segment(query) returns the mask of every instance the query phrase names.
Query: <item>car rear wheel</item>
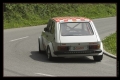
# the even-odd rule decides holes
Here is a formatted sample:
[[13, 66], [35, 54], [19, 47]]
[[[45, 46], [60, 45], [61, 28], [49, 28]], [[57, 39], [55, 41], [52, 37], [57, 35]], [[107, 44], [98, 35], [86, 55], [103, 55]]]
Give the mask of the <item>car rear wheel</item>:
[[103, 55], [98, 55], [100, 56], [93, 56], [94, 60], [97, 61], [101, 61], [103, 59]]
[[53, 60], [53, 56], [52, 58], [51, 53], [49, 46], [48, 45], [47, 49], [46, 53], [47, 51], [47, 56], [48, 60], [51, 60], [49, 61]]

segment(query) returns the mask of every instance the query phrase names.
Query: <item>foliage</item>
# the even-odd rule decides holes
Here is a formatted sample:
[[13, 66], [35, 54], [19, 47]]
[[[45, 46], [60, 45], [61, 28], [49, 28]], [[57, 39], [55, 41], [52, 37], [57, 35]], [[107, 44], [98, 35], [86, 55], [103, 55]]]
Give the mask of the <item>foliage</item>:
[[108, 52], [113, 53], [111, 54], [116, 55], [117, 52], [116, 51], [117, 48], [116, 43], [117, 43], [116, 38], [116, 33], [114, 33], [108, 36], [102, 41], [104, 46], [104, 49]]
[[82, 16], [90, 18], [96, 18], [105, 17], [116, 16], [116, 4], [110, 3], [109, 4], [103, 3], [105, 4], [101, 3], [92, 4], [90, 3], [73, 3], [75, 4], [71, 3], [4, 3], [3, 6], [4, 16], [3, 14], [4, 18], [4, 29], [8, 28], [21, 27], [30, 26], [35, 25], [46, 24], [49, 18], [59, 16]]

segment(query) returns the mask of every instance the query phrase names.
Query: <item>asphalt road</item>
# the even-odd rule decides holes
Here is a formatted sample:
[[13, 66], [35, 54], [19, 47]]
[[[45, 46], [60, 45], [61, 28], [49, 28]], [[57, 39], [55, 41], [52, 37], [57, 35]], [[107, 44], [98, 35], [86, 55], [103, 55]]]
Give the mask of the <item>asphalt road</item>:
[[[41, 33], [41, 32], [46, 25], [41, 25], [39, 26], [29, 27], [12, 29], [8, 29], [4, 30], [4, 44], [3, 67], [4, 67], [3, 72], [3, 76], [6, 77], [11, 76], [9, 77], [14, 77], [18, 76], [23, 77], [54, 77], [58, 76], [63, 77], [85, 77], [85, 76], [90, 77], [94, 76], [95, 77], [100, 77], [98, 76], [107, 77], [113, 77], [117, 76], [117, 67], [116, 59], [114, 59], [110, 57], [105, 55], [103, 56], [103, 60], [100, 62], [94, 62], [93, 58], [92, 56], [86, 57], [75, 58], [69, 59], [56, 59], [56, 61], [48, 61], [46, 55], [44, 54], [40, 54], [38, 51], [38, 37]], [[112, 17], [108, 18], [94, 19], [93, 22], [94, 22], [101, 39], [116, 31], [116, 17]]]

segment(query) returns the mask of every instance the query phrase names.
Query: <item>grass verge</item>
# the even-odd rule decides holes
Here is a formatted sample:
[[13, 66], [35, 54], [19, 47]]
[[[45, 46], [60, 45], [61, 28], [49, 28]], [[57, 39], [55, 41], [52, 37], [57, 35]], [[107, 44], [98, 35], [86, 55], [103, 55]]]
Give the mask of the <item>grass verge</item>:
[[97, 18], [110, 17], [116, 16], [116, 4], [108, 3], [92, 3], [94, 4], [90, 3], [73, 3], [75, 4], [69, 3], [68, 4], [62, 3], [53, 3], [49, 4], [45, 3], [32, 3], [34, 4], [28, 3], [16, 3], [18, 4], [10, 3], [5, 3], [3, 7], [4, 14], [3, 12], [4, 20], [3, 19], [4, 24], [4, 29], [15, 28], [31, 26], [33, 26], [45, 24], [48, 22], [48, 19], [53, 17], [60, 16], [80, 16], [87, 17], [91, 19]]
[[103, 42], [103, 46], [106, 51], [116, 56], [116, 52], [117, 54], [116, 49], [117, 49], [116, 42], [117, 44], [116, 37], [116, 33], [115, 33], [111, 34], [111, 35], [106, 37], [102, 42]]

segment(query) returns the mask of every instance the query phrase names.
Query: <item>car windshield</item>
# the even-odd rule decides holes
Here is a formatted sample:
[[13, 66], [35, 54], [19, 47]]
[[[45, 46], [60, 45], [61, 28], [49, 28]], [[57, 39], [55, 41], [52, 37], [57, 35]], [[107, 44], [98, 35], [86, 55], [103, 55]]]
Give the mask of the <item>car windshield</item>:
[[64, 36], [82, 36], [89, 35], [93, 35], [93, 31], [89, 22], [68, 22], [66, 23], [60, 23], [61, 35]]

